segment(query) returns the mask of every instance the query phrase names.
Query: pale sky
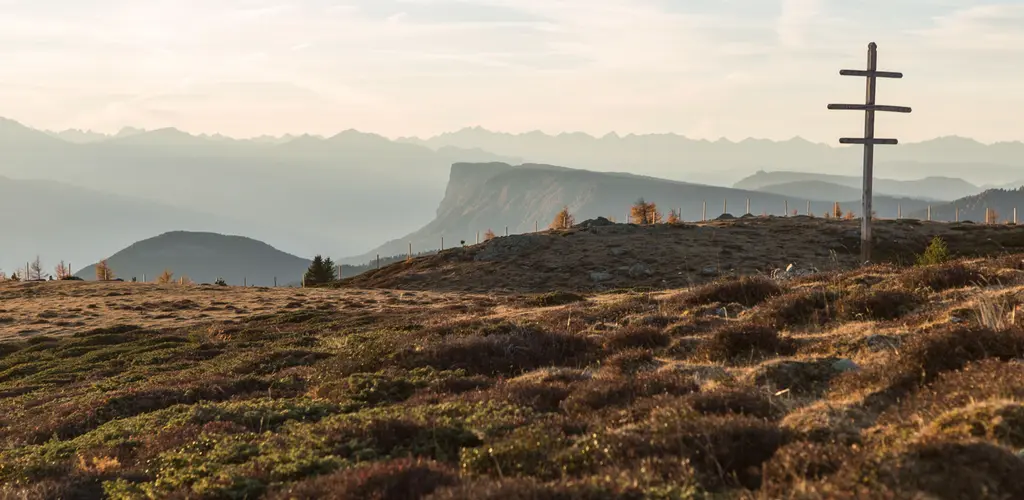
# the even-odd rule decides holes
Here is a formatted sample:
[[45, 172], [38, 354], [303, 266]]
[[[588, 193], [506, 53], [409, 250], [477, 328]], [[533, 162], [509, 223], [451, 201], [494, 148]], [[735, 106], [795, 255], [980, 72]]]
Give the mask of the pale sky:
[[678, 133], [697, 138], [802, 138], [834, 144], [840, 135], [861, 135], [862, 113], [826, 110], [828, 102], [864, 102], [864, 79], [837, 75], [840, 68], [863, 68], [867, 42], [878, 42], [880, 69], [905, 72], [905, 79], [879, 81], [879, 103], [912, 106], [913, 115], [881, 114], [877, 134], [913, 141], [954, 134], [989, 142], [1024, 138], [1024, 0], [508, 0], [0, 0], [0, 114], [40, 129], [80, 128], [112, 132], [124, 126], [151, 128], [173, 126], [195, 133], [220, 133], [238, 137], [290, 133], [333, 134], [350, 127], [391, 137], [409, 135], [428, 136], [473, 125], [506, 132]]

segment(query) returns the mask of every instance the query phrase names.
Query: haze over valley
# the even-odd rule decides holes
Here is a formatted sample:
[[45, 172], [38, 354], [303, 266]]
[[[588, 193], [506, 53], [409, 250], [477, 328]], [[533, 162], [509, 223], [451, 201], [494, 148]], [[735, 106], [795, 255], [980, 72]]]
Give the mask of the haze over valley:
[[[307, 135], [234, 139], [224, 136], [196, 136], [171, 128], [148, 131], [131, 127], [110, 135], [77, 131], [43, 132], [6, 118], [0, 121], [4, 160], [0, 167], [4, 227], [18, 227], [19, 237], [5, 244], [0, 269], [14, 270], [38, 255], [49, 263], [63, 259], [84, 268], [140, 240], [173, 231], [203, 231], [250, 237], [303, 259], [323, 253], [349, 265], [365, 265], [379, 254], [385, 257], [405, 254], [411, 242], [415, 252], [437, 250], [444, 235], [452, 245], [486, 231], [521, 233], [545, 226], [562, 206], [567, 205], [582, 219], [601, 216], [625, 220], [629, 204], [642, 196], [667, 211], [679, 207], [684, 220], [699, 220], [706, 199], [709, 217], [717, 217], [727, 199], [732, 213], [741, 216], [750, 197], [752, 213], [782, 215], [786, 205], [803, 213], [809, 200], [814, 214], [827, 212], [835, 201], [859, 216], [858, 149], [802, 141], [699, 141], [672, 134], [592, 137], [584, 134], [503, 134], [474, 128], [426, 139], [391, 139], [350, 129], [329, 137]], [[986, 145], [960, 138], [942, 138], [887, 150], [877, 167], [875, 210], [882, 217], [919, 213], [929, 204], [937, 205], [976, 195], [991, 187], [1016, 187], [1024, 169], [1024, 143]], [[18, 209], [39, 198], [53, 201], [28, 211]]]

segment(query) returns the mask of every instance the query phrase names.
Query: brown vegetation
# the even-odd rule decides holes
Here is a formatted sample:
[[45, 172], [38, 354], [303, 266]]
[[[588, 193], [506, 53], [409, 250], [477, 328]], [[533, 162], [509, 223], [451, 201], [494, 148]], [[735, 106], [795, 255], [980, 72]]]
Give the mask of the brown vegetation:
[[143, 283], [3, 282], [0, 288], [0, 498], [494, 498], [1023, 498], [1024, 334], [1013, 311], [1024, 300], [1021, 255], [923, 266], [875, 266], [775, 280], [762, 276], [723, 278], [679, 291], [619, 290], [603, 293], [483, 294], [357, 289], [186, 287]]

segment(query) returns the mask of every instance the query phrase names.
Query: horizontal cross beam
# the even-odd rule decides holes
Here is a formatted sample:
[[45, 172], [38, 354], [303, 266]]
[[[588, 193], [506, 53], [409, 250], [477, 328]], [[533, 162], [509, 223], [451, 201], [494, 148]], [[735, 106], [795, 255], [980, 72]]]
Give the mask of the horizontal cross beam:
[[879, 138], [840, 138], [840, 144], [884, 145], [898, 145], [898, 139]]
[[828, 104], [828, 110], [845, 110], [868, 111], [878, 111], [904, 113], [911, 113], [912, 109], [910, 107], [886, 105], [864, 104]]
[[864, 70], [853, 70], [845, 69], [840, 71], [840, 75], [845, 76], [877, 77], [882, 78], [902, 78], [903, 74], [899, 72], [876, 71]]

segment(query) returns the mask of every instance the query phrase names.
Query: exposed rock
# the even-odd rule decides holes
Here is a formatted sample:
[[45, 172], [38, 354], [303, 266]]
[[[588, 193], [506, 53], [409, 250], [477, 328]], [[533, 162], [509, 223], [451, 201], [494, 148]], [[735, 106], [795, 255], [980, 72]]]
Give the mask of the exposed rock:
[[475, 255], [474, 260], [479, 261], [485, 261], [504, 260], [521, 253], [527, 252], [540, 246], [540, 239], [534, 235], [510, 235], [510, 236], [499, 238], [495, 238], [487, 242], [479, 252]]
[[629, 268], [628, 273], [630, 277], [636, 278], [653, 275], [653, 271], [646, 264], [640, 263], [635, 263]]
[[701, 276], [717, 276], [719, 273], [718, 268], [714, 266], [706, 266], [701, 271]]
[[860, 366], [856, 364], [853, 360], [849, 359], [841, 359], [832, 363], [832, 368], [838, 372], [842, 373], [849, 372], [855, 372], [861, 370]]
[[611, 273], [600, 271], [594, 271], [589, 274], [591, 280], [597, 282], [601, 282], [610, 280], [614, 277]]
[[599, 217], [595, 219], [590, 219], [580, 223], [573, 227], [585, 229], [595, 227], [612, 226], [616, 224], [603, 217]]
[[877, 352], [889, 349], [895, 349], [899, 347], [901, 338], [887, 335], [874, 334], [869, 336], [864, 339], [864, 342], [869, 349], [874, 352]]
[[808, 276], [816, 274], [820, 271], [813, 267], [805, 268], [796, 268], [794, 264], [790, 263], [785, 270], [779, 269], [772, 270], [771, 276], [773, 279], [780, 280], [784, 280]]

